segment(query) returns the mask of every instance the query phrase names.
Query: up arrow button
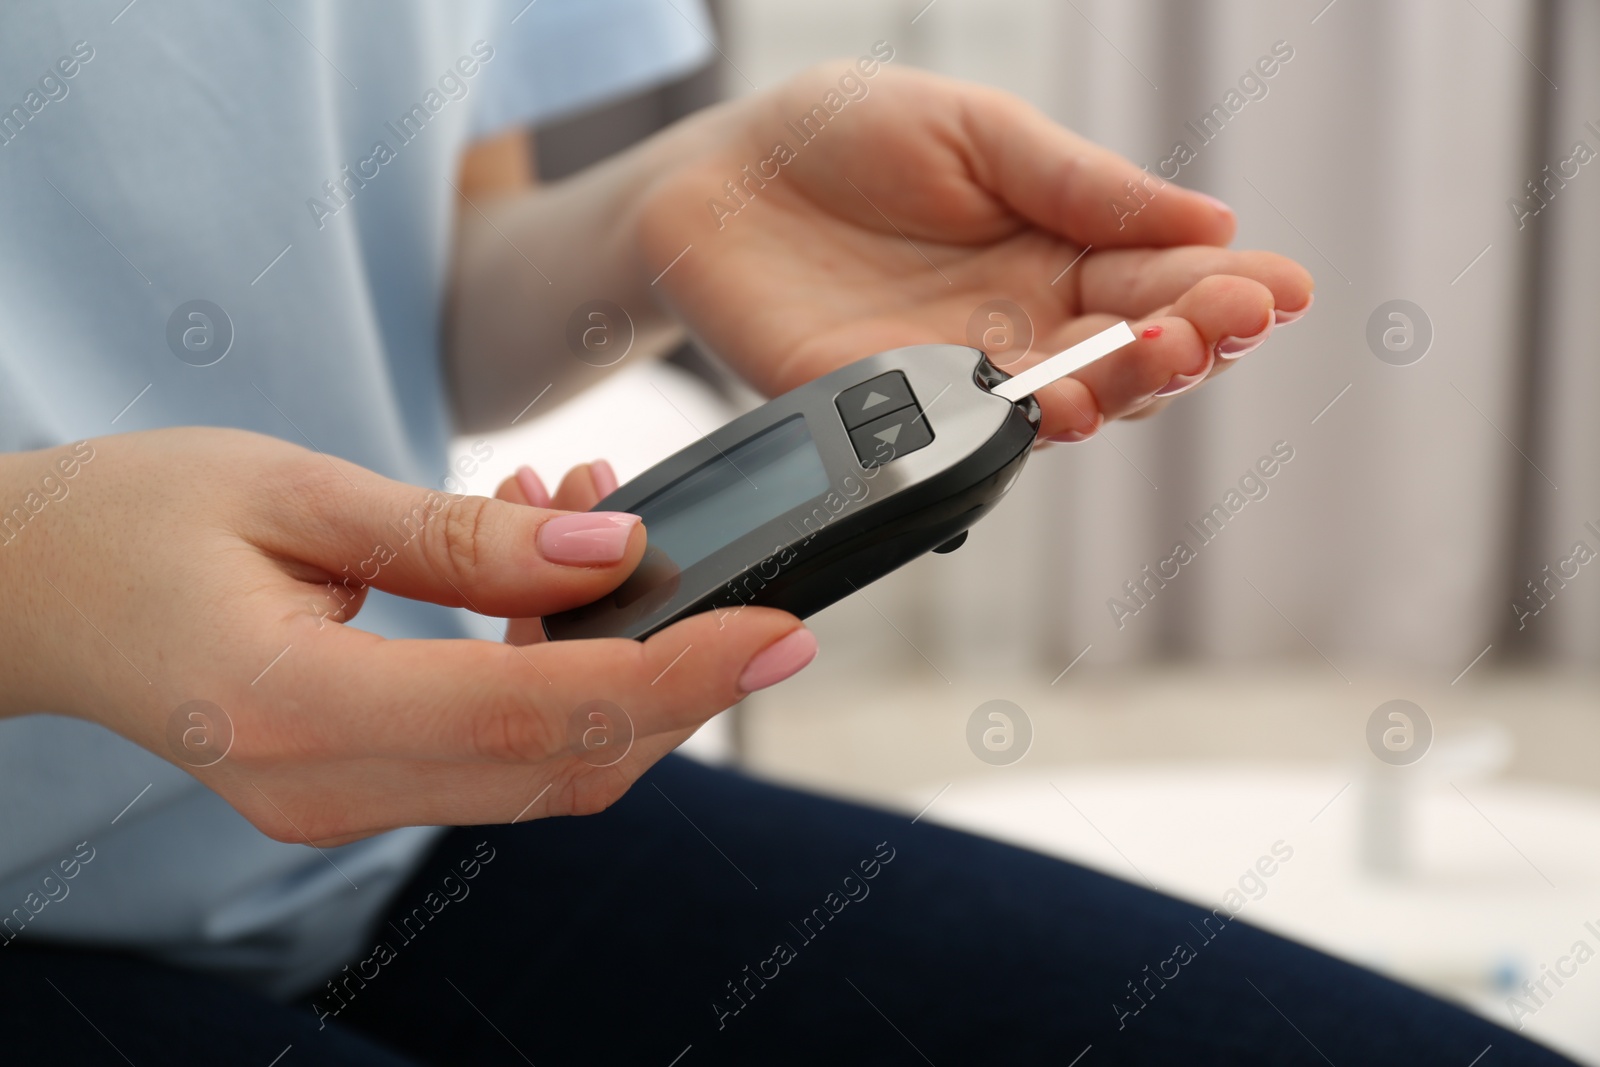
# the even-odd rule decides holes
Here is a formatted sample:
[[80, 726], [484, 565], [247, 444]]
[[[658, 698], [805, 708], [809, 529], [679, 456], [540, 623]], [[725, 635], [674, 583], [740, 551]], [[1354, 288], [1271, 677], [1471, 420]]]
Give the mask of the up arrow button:
[[835, 399], [836, 406], [846, 430], [853, 431], [867, 423], [903, 409], [913, 407], [917, 401], [904, 374], [897, 370], [880, 374], [840, 392]]

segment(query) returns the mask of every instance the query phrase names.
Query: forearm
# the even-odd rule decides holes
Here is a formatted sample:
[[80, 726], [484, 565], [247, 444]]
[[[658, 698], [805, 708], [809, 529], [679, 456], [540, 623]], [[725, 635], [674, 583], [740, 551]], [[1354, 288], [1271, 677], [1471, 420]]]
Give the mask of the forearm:
[[[595, 383], [607, 372], [577, 357], [568, 341], [568, 323], [579, 306], [599, 299], [625, 310], [633, 335], [628, 362], [666, 352], [683, 334], [652, 283], [667, 263], [647, 262], [638, 244], [639, 207], [649, 186], [673, 168], [710, 150], [724, 134], [738, 105], [726, 105], [699, 114], [570, 179], [532, 191], [464, 204], [457, 229], [446, 332], [447, 366], [457, 424], [464, 430], [503, 428], [537, 397], [542, 410]], [[627, 323], [613, 322], [610, 344], [626, 345]]]

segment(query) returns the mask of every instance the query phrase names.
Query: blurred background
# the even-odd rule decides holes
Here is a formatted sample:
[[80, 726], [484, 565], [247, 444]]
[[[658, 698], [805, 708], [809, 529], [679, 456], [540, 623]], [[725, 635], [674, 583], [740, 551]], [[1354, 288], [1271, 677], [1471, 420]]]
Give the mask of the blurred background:
[[[1593, 1064], [1600, 1058], [1600, 901], [1600, 441], [1600, 371], [1593, 311], [1600, 279], [1600, 6], [1589, 0], [1144, 0], [724, 0], [708, 5], [716, 43], [689, 77], [538, 130], [540, 176], [557, 180], [702, 105], [767, 88], [814, 62], [892, 44], [894, 62], [1000, 86], [1156, 173], [1227, 200], [1240, 216], [1237, 246], [1269, 248], [1301, 260], [1318, 278], [1315, 308], [1225, 375], [1148, 422], [1112, 424], [1088, 443], [1038, 450], [1012, 493], [955, 554], [926, 557], [813, 619], [823, 652], [808, 672], [720, 717], [688, 746], [696, 756], [1024, 843], [1243, 917], [1459, 1001]], [[602, 387], [494, 438], [495, 456], [472, 486], [486, 492], [521, 461], [553, 474], [604, 455], [625, 480], [759, 400], [706, 355], [687, 347], [662, 364], [622, 363]], [[1241, 507], [1227, 496], [1261, 457], [1288, 446], [1293, 457]], [[1182, 540], [1198, 551], [1175, 579], [1129, 591]], [[1221, 503], [1230, 519], [1203, 545], [1189, 526]], [[1025, 320], [986, 323], [1000, 346], [1026, 336]], [[1249, 874], [1276, 846], [1293, 854], [1267, 878]], [[698, 25], [702, 8], [669, 0]]]

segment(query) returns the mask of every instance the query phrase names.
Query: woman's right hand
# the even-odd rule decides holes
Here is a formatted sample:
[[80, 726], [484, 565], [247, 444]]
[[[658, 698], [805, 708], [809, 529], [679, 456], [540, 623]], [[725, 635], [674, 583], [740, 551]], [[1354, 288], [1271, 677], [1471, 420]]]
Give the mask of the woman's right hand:
[[[397, 595], [509, 618], [533, 617], [590, 602], [619, 585], [644, 553], [645, 531], [632, 516], [574, 513], [413, 487], [274, 438], [236, 430], [185, 428], [126, 434], [0, 458], [0, 584], [8, 606], [0, 625], [0, 716], [50, 711], [95, 721], [192, 773], [274, 840], [330, 846], [400, 826], [491, 823], [602, 810], [646, 769], [717, 711], [805, 666], [816, 641], [791, 614], [758, 608], [688, 619], [643, 642], [613, 639], [518, 645], [485, 640], [389, 640], [347, 625], [362, 605], [365, 584]], [[599, 699], [622, 708], [635, 736], [625, 758], [607, 767], [583, 749], [584, 705]], [[225, 714], [191, 717], [191, 701], [209, 701]]]

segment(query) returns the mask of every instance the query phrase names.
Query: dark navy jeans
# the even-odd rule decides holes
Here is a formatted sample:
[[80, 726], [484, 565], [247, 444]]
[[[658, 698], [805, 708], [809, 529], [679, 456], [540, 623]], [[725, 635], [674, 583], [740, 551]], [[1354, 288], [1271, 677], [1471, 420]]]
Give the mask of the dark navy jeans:
[[284, 1006], [214, 979], [109, 954], [12, 946], [0, 954], [1, 1060], [8, 1064], [238, 1064], [291, 1067], [313, 1064], [814, 1064], [1293, 1065], [1355, 1067], [1441, 1065], [1489, 1067], [1570, 1063], [1506, 1030], [1431, 997], [1233, 920], [1068, 863], [892, 814], [810, 796], [669, 757], [605, 814], [450, 832], [371, 936], [371, 948], [312, 997]]

